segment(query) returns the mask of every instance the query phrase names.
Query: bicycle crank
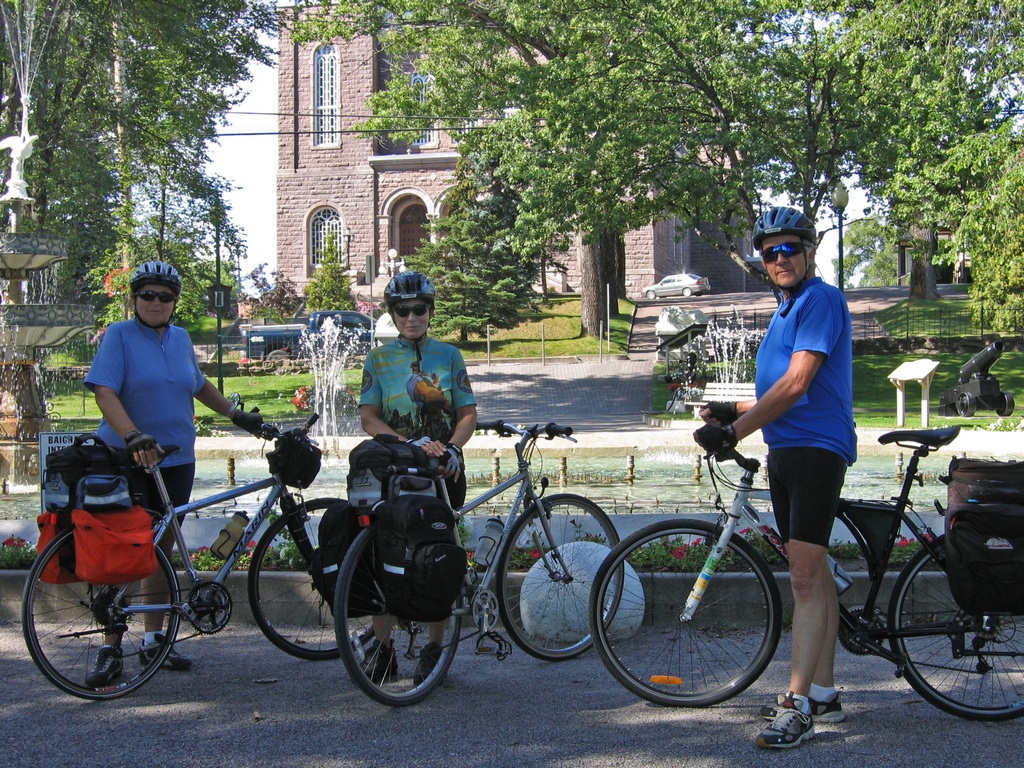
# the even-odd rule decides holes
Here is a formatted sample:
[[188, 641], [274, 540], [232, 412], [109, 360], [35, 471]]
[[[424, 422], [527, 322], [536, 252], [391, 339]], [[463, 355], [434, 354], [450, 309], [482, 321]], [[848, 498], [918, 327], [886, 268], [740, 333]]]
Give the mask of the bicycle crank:
[[197, 582], [192, 589], [185, 608], [189, 608], [188, 617], [199, 633], [209, 635], [221, 631], [228, 623], [232, 614], [233, 605], [231, 596], [227, 588], [220, 584], [213, 582]]

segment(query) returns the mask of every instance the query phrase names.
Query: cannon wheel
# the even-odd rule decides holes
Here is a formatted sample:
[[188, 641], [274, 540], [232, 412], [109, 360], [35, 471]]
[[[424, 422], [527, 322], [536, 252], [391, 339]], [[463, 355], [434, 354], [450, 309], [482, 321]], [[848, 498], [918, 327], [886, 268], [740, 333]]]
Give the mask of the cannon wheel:
[[1006, 392], [1002, 392], [1001, 395], [1002, 403], [1002, 407], [997, 407], [996, 410], [997, 415], [1001, 417], [1008, 417], [1013, 413], [1015, 405], [1014, 399], [1012, 393]]
[[974, 415], [977, 403], [974, 394], [967, 392], [962, 392], [957, 395], [956, 407], [958, 415], [962, 417], [970, 417]]

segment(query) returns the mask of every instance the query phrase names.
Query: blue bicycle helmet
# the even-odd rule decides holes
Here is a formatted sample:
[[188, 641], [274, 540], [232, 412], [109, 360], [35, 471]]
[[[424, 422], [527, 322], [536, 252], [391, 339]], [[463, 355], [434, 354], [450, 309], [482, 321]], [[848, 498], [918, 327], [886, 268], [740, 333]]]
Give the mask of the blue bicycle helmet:
[[171, 289], [176, 297], [181, 295], [182, 287], [182, 281], [176, 269], [168, 263], [157, 260], [150, 260], [137, 267], [131, 278], [130, 287], [133, 294], [137, 293], [144, 285], [161, 285]]
[[435, 289], [431, 280], [425, 275], [419, 272], [407, 271], [396, 275], [390, 280], [385, 289], [385, 301], [389, 309], [401, 301], [413, 299], [419, 299], [433, 307], [435, 300]]
[[774, 207], [760, 216], [755, 222], [752, 234], [752, 240], [754, 248], [760, 251], [763, 240], [769, 236], [783, 234], [794, 235], [813, 245], [817, 245], [817, 233], [815, 225], [802, 211], [789, 207]]

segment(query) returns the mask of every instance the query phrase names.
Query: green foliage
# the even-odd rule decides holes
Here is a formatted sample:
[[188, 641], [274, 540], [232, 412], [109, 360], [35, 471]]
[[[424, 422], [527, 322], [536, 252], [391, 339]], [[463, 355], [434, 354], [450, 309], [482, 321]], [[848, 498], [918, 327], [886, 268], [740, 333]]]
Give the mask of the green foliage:
[[355, 305], [350, 288], [350, 281], [341, 265], [335, 234], [330, 233], [318, 266], [305, 290], [307, 311], [311, 312], [319, 310], [354, 309]]
[[253, 315], [270, 318], [278, 322], [283, 322], [292, 317], [302, 303], [293, 284], [286, 275], [276, 272], [272, 273], [273, 282], [265, 276], [266, 264], [260, 264], [249, 274], [248, 279], [256, 294], [249, 297], [253, 307]]
[[29, 568], [37, 555], [36, 548], [20, 537], [10, 537], [0, 544], [0, 570], [21, 570]]
[[[844, 230], [844, 271], [846, 278], [846, 287], [851, 287], [855, 284], [861, 287], [892, 286], [897, 284], [897, 253], [898, 231], [874, 216], [850, 222]], [[834, 271], [838, 274], [838, 259], [834, 259], [833, 264]]]
[[407, 259], [410, 268], [425, 272], [437, 287], [436, 315], [431, 326], [440, 335], [455, 334], [462, 341], [466, 341], [470, 334], [483, 335], [488, 325], [497, 328], [512, 328], [519, 323], [519, 311], [529, 306], [535, 298], [531, 285], [536, 276], [535, 262], [531, 255], [521, 253], [513, 242], [512, 233], [516, 217], [517, 197], [506, 188], [482, 159], [460, 160], [456, 175], [456, 185], [447, 196], [450, 214], [439, 221], [435, 229], [439, 236], [436, 242], [424, 242], [417, 255]]

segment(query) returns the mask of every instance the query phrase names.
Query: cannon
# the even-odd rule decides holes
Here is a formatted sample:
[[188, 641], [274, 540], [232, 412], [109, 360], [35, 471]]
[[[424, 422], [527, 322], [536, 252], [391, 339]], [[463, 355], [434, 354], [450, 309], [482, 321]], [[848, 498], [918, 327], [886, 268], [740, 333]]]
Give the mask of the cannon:
[[964, 364], [960, 369], [958, 385], [940, 394], [939, 415], [969, 417], [980, 409], [994, 410], [998, 416], [1005, 417], [1011, 415], [1014, 409], [1014, 399], [1012, 393], [1000, 391], [997, 378], [990, 373], [990, 368], [1002, 355], [1004, 346], [1001, 341], [994, 341]]

